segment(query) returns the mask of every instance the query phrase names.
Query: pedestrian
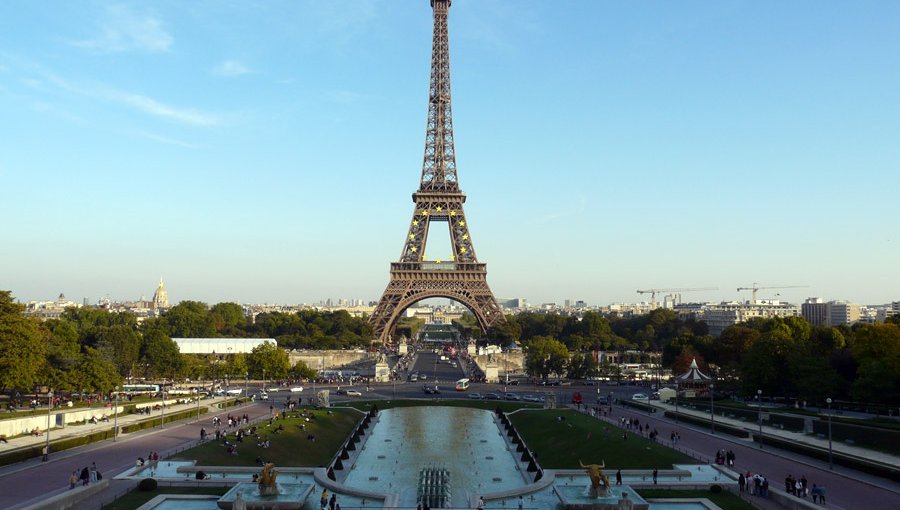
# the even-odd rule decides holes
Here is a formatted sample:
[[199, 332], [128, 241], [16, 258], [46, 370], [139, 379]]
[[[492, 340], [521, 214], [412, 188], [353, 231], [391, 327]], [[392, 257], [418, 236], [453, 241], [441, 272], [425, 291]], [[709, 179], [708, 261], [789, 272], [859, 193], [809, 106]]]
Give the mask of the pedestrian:
[[762, 490], [762, 494], [763, 498], [768, 499], [769, 482], [768, 482], [767, 478], [763, 477], [761, 486]]
[[87, 486], [90, 482], [90, 478], [89, 469], [86, 465], [81, 471], [80, 474], [80, 478], [82, 482], [82, 486]]
[[617, 485], [622, 485], [622, 476], [621, 469], [617, 469], [615, 476], [616, 484]]
[[93, 483], [97, 482], [97, 470], [96, 465], [93, 461], [92, 463], [89, 470], [89, 483]]
[[819, 494], [819, 489], [815, 483], [812, 484], [811, 494], [813, 502], [813, 503], [817, 503], [818, 502]]
[[808, 493], [808, 479], [804, 476], [806, 475], [802, 475], [800, 479], [801, 489], [801, 497], [805, 498]]
[[519, 495], [518, 499], [518, 503], [517, 510], [523, 510], [524, 508], [524, 503], [523, 496], [521, 495]]
[[484, 510], [485, 508], [485, 501], [483, 496], [480, 496], [478, 502], [477, 506], [477, 510]]
[[824, 486], [820, 486], [818, 487], [819, 493], [819, 502], [823, 505], [825, 505], [826, 501], [826, 487]]
[[740, 493], [745, 493], [746, 479], [743, 473], [740, 473], [738, 478], [739, 490]]
[[77, 469], [70, 474], [69, 481], [70, 489], [74, 489], [77, 483], [79, 478], [78, 479]]
[[335, 510], [336, 500], [336, 494], [332, 493], [331, 497], [329, 501], [329, 509], [331, 510]]
[[653, 484], [655, 485], [657, 484], [658, 476], [658, 469], [656, 468], [654, 468], [652, 472]]

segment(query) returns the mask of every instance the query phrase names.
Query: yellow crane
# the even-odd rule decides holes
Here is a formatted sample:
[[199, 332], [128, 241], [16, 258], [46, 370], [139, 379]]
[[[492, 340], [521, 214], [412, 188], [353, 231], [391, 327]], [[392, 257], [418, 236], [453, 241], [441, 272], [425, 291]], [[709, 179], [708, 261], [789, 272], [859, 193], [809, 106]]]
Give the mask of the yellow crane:
[[676, 293], [698, 291], [707, 291], [718, 290], [718, 287], [704, 287], [702, 288], [658, 288], [642, 290], [637, 290], [637, 293], [642, 294], [651, 294], [651, 307], [656, 309], [656, 293]]
[[739, 292], [746, 290], [752, 290], [751, 299], [751, 304], [755, 304], [757, 300], [757, 294], [758, 290], [780, 289], [793, 288], [807, 288], [809, 285], [792, 285], [770, 286], [766, 286], [762, 287], [758, 286], [758, 283], [754, 282], [751, 287], [738, 287], [737, 290]]

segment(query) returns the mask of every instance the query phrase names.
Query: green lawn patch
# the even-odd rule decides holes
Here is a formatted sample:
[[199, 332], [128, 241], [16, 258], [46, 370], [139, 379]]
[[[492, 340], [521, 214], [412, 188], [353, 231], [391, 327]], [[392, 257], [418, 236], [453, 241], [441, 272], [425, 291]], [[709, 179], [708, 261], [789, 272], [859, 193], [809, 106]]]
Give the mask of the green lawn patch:
[[403, 400], [394, 399], [389, 400], [355, 401], [350, 402], [332, 403], [335, 405], [352, 407], [364, 411], [368, 411], [374, 403], [380, 409], [387, 409], [395, 407], [443, 406], [450, 407], [465, 407], [489, 410], [501, 409], [505, 412], [509, 412], [520, 408], [540, 409], [542, 405], [530, 403], [507, 401], [453, 399], [409, 399]]
[[[579, 459], [586, 463], [598, 463], [605, 460], [606, 465], [614, 469], [637, 469], [668, 468], [674, 463], [684, 464], [697, 463], [693, 459], [661, 444], [653, 442], [629, 431], [627, 439], [623, 439], [623, 430], [574, 410], [555, 410], [522, 411], [509, 416], [510, 420], [519, 432], [528, 447], [537, 454], [539, 464], [544, 468], [566, 469], [579, 468]], [[660, 431], [660, 436], [665, 436], [666, 431]]]
[[717, 494], [707, 490], [675, 490], [653, 489], [637, 489], [636, 491], [643, 499], [654, 498], [705, 498], [710, 500], [724, 510], [754, 510], [754, 506], [745, 501], [738, 496], [727, 491], [723, 491]]
[[[302, 408], [289, 414], [287, 419], [276, 418], [271, 423], [264, 421], [258, 424], [258, 434], [263, 438], [269, 438], [271, 448], [267, 449], [257, 445], [257, 439], [252, 436], [246, 436], [242, 442], [236, 443], [236, 429], [231, 429], [227, 436], [229, 442], [237, 445], [238, 455], [229, 454], [222, 442], [212, 439], [206, 443], [179, 453], [177, 459], [196, 460], [198, 465], [211, 466], [254, 466], [257, 457], [281, 467], [325, 466], [332, 458], [363, 416], [355, 411], [338, 409], [326, 410], [315, 410], [308, 408]], [[306, 438], [311, 433], [317, 440], [311, 441]], [[280, 426], [284, 426], [282, 432], [273, 432]], [[249, 432], [250, 426], [243, 429]], [[214, 430], [211, 435], [214, 439]], [[306, 430], [301, 429], [302, 424]]]
[[203, 495], [224, 495], [229, 489], [229, 487], [159, 487], [154, 491], [150, 491], [146, 492], [135, 489], [112, 502], [102, 507], [102, 510], [134, 510], [159, 495], [164, 494]]

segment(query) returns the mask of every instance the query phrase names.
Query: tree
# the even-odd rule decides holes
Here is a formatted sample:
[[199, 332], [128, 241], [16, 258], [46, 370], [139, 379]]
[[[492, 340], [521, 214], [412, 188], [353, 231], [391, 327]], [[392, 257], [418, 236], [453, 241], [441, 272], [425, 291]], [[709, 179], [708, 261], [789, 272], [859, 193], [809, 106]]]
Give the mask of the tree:
[[551, 337], [539, 336], [534, 338], [526, 344], [527, 353], [526, 362], [526, 369], [529, 374], [539, 376], [543, 379], [547, 379], [552, 372], [562, 376], [566, 367], [569, 353], [564, 344]]
[[591, 354], [579, 353], [574, 353], [569, 360], [568, 367], [568, 377], [572, 379], [584, 379], [595, 376], [598, 370], [598, 365]]
[[149, 363], [151, 374], [158, 377], [176, 377], [178, 373], [182, 371], [185, 366], [184, 358], [180, 353], [178, 345], [162, 332], [158, 330], [153, 330], [144, 335], [140, 356], [144, 363]]
[[204, 338], [213, 337], [216, 332], [206, 304], [195, 301], [183, 301], [167, 311], [164, 316], [169, 327], [169, 333], [171, 337], [180, 338]]
[[122, 378], [116, 367], [96, 350], [87, 346], [76, 369], [72, 374], [71, 382], [75, 389], [107, 393], [122, 383]]
[[140, 355], [142, 340], [141, 336], [132, 326], [122, 325], [113, 325], [115, 326], [98, 328], [96, 335], [97, 340], [96, 347], [98, 353], [115, 366], [120, 373], [128, 373], [140, 359]]
[[317, 372], [306, 364], [304, 361], [300, 360], [292, 367], [290, 373], [291, 377], [298, 379], [307, 380], [313, 379], [317, 376]]
[[0, 291], [0, 389], [23, 389], [30, 390], [36, 383], [46, 383], [46, 373], [43, 378], [40, 370], [45, 364], [45, 356], [49, 333], [37, 319], [23, 316], [24, 306], [14, 303], [10, 291]]
[[291, 368], [287, 352], [270, 342], [266, 342], [254, 348], [248, 357], [248, 364], [250, 372], [255, 378], [262, 378], [264, 370], [266, 378], [283, 378], [287, 376], [288, 372]]
[[214, 305], [210, 311], [209, 314], [215, 329], [218, 333], [226, 333], [232, 336], [241, 331], [237, 328], [246, 322], [242, 307], [236, 303], [225, 302]]

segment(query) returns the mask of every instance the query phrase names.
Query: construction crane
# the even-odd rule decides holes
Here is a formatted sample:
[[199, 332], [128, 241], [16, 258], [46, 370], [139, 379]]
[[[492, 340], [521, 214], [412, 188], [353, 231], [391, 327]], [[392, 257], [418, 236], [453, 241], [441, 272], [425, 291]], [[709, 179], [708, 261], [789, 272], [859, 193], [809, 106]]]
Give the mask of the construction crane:
[[637, 290], [637, 293], [642, 294], [651, 294], [651, 307], [656, 309], [656, 293], [677, 293], [695, 291], [707, 291], [718, 290], [718, 287], [705, 287], [703, 288], [669, 288], [655, 289]]
[[755, 304], [757, 300], [757, 291], [760, 290], [778, 289], [795, 288], [807, 288], [809, 285], [793, 285], [775, 286], [771, 286], [759, 287], [758, 283], [754, 282], [752, 287], [738, 287], [737, 290], [739, 292], [746, 290], [752, 290], [752, 295], [751, 304]]

